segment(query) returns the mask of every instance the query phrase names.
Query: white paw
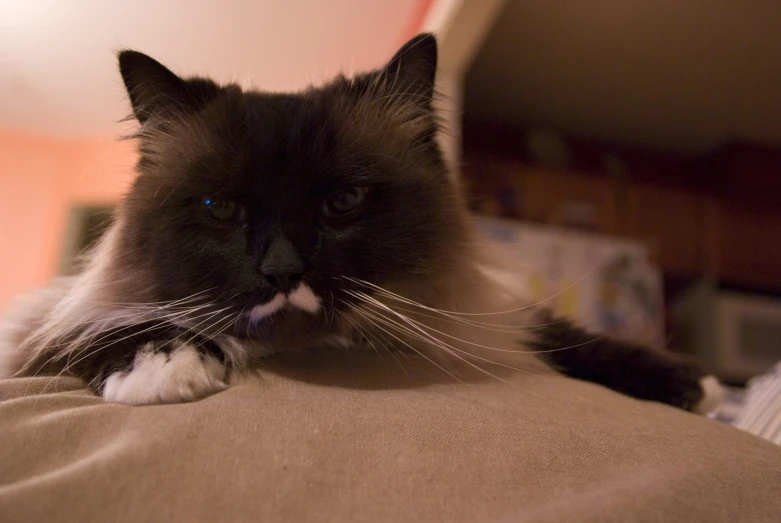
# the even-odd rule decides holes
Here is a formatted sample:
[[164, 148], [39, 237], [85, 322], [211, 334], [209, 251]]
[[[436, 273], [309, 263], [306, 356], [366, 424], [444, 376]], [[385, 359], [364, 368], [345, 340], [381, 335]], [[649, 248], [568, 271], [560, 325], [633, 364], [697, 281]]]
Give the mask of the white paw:
[[724, 389], [718, 380], [713, 376], [706, 376], [699, 381], [704, 394], [703, 398], [695, 408], [694, 412], [698, 414], [705, 415], [711, 414], [719, 408], [724, 398]]
[[226, 368], [218, 359], [208, 354], [201, 353], [192, 346], [185, 344], [180, 346], [170, 353], [155, 352], [153, 343], [148, 343], [139, 350], [129, 371], [114, 372], [106, 379], [103, 391], [103, 397], [106, 401], [131, 405], [141, 405], [188, 402], [202, 398], [226, 388]]

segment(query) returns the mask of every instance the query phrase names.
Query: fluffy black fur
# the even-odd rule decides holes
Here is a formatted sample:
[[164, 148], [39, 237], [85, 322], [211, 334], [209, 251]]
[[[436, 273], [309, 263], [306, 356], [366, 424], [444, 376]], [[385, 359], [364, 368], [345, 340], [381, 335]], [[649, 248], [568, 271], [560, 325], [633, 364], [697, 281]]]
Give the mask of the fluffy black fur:
[[[262, 269], [276, 246], [285, 245], [280, 264], [295, 263], [290, 257], [300, 257], [300, 269], [295, 271], [318, 295], [334, 299], [334, 308], [346, 298], [343, 275], [376, 281], [403, 275], [435, 271], [449, 245], [459, 241], [451, 220], [457, 201], [440, 187], [449, 181], [435, 141], [436, 123], [431, 106], [436, 66], [436, 41], [426, 34], [404, 46], [384, 69], [349, 80], [341, 77], [324, 87], [293, 94], [245, 92], [235, 86], [221, 86], [202, 78], [182, 79], [151, 58], [130, 50], [119, 55], [120, 70], [141, 128], [139, 174], [124, 204], [127, 223], [116, 259], [130, 271], [143, 271], [156, 286], [139, 301], [175, 300], [210, 287], [212, 300], [240, 309], [270, 300], [277, 290]], [[347, 220], [330, 220], [321, 213], [324, 200], [330, 195], [354, 187], [366, 188], [366, 201], [360, 214]], [[211, 218], [202, 206], [205, 198], [234, 201], [245, 213], [241, 220], [225, 224]], [[316, 329], [321, 318], [290, 314], [290, 319], [298, 328]], [[236, 324], [237, 336], [268, 335], [263, 325]], [[277, 319], [274, 331], [290, 331], [284, 328]]]
[[688, 410], [693, 410], [703, 399], [704, 393], [699, 382], [706, 375], [695, 362], [667, 351], [656, 350], [640, 345], [597, 336], [582, 329], [567, 320], [556, 319], [545, 313], [546, 327], [539, 331], [539, 338], [530, 344], [533, 348], [540, 351], [542, 356], [554, 366], [571, 377], [600, 384], [622, 393], [636, 398], [666, 403]]

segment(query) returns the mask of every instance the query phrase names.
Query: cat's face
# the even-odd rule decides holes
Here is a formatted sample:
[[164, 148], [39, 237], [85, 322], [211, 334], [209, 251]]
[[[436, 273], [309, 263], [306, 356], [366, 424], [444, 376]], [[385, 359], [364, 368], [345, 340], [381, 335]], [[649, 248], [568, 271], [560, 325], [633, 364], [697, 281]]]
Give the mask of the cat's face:
[[288, 321], [288, 329], [324, 327], [336, 311], [350, 306], [350, 289], [367, 290], [353, 282], [354, 278], [382, 285], [432, 275], [448, 264], [462, 233], [460, 219], [462, 204], [444, 166], [435, 140], [436, 124], [431, 105], [436, 64], [436, 43], [431, 36], [422, 36], [406, 45], [384, 69], [348, 80], [342, 77], [323, 87], [296, 94], [272, 94], [222, 87], [203, 79], [182, 80], [156, 62], [140, 53], [126, 52], [120, 55], [121, 71], [141, 126], [139, 174], [121, 210], [125, 225], [118, 258], [143, 269], [159, 300], [178, 300], [197, 293], [236, 316], [232, 329], [239, 335], [269, 337], [272, 319], [278, 332]]

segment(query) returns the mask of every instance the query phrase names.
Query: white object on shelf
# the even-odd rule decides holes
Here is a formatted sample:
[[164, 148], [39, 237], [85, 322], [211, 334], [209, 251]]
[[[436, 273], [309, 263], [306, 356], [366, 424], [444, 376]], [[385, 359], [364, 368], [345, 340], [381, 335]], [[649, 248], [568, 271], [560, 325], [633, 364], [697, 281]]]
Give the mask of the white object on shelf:
[[479, 227], [489, 235], [503, 244], [508, 256], [513, 256], [524, 295], [532, 303], [538, 303], [561, 315], [574, 320], [591, 331], [657, 347], [664, 345], [664, 316], [662, 272], [648, 262], [648, 249], [643, 243], [576, 231], [507, 220], [477, 217]]

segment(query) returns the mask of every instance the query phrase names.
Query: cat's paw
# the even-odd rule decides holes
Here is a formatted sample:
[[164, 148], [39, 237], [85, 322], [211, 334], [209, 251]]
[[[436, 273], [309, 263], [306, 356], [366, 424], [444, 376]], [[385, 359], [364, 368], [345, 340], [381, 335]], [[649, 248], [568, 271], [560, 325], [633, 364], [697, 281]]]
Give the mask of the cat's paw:
[[720, 405], [723, 391], [720, 384], [713, 376], [705, 375], [698, 363], [687, 357], [663, 353], [656, 353], [653, 358], [648, 360], [642, 371], [644, 378], [633, 383], [632, 395], [639, 398], [660, 402], [692, 412], [705, 415], [710, 413]]
[[722, 402], [724, 393], [722, 386], [715, 377], [708, 375], [703, 376], [698, 366], [691, 364], [683, 364], [675, 368], [661, 380], [657, 384], [657, 394], [661, 395], [660, 400], [688, 411], [702, 415], [710, 414], [719, 408]]
[[181, 344], [169, 352], [158, 350], [154, 343], [146, 343], [136, 354], [132, 365], [127, 369], [113, 372], [106, 378], [103, 386], [102, 395], [107, 402], [119, 403], [129, 405], [143, 405], [187, 402], [196, 400], [220, 391], [226, 388], [227, 369], [220, 360], [190, 344]]
[[725, 393], [724, 389], [720, 382], [713, 376], [708, 375], [700, 379], [699, 383], [703, 393], [702, 399], [693, 407], [693, 412], [703, 415], [707, 415], [716, 411], [721, 405], [723, 401]]

